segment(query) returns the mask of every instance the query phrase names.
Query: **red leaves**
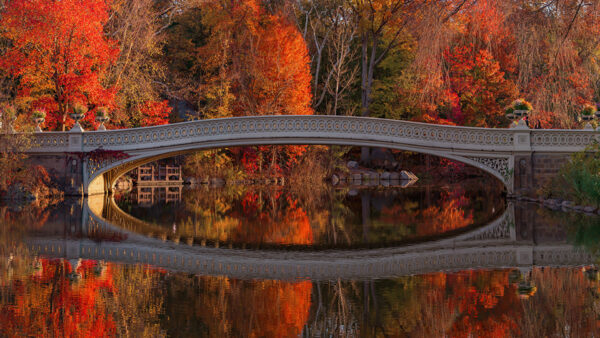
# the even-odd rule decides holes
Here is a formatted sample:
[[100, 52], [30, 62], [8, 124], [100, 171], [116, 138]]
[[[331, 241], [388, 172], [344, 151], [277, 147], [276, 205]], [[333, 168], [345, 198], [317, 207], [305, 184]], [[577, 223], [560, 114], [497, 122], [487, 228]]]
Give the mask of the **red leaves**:
[[142, 117], [141, 123], [140, 123], [142, 127], [169, 124], [169, 115], [172, 109], [168, 104], [169, 101], [165, 100], [161, 102], [152, 101], [146, 102], [140, 109]]
[[449, 101], [458, 104], [452, 106], [452, 111], [447, 115], [451, 121], [461, 125], [483, 126], [488, 127], [501, 125], [503, 119], [503, 108], [516, 94], [516, 86], [511, 82], [505, 79], [505, 74], [501, 71], [500, 66], [489, 51], [484, 49], [476, 50], [473, 44], [456, 46], [446, 51], [443, 55], [449, 67]]
[[114, 106], [115, 87], [103, 87], [102, 81], [108, 67], [117, 58], [119, 51], [114, 41], [107, 39], [104, 34], [103, 26], [108, 19], [108, 3], [102, 0], [65, 0], [57, 1], [35, 0], [17, 0], [9, 2], [2, 16], [1, 24], [5, 30], [4, 37], [10, 39], [12, 46], [0, 59], [0, 66], [8, 70], [12, 75], [21, 77], [18, 99], [35, 107], [45, 108], [48, 112], [47, 125], [53, 130], [65, 125], [68, 105], [74, 102], [80, 102], [91, 105]]

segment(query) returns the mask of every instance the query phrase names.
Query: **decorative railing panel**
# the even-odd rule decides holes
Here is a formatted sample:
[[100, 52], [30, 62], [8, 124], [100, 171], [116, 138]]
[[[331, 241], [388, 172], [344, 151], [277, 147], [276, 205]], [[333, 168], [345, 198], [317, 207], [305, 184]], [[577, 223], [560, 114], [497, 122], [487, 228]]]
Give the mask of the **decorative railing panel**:
[[[548, 130], [477, 128], [428, 124], [415, 122], [368, 118], [333, 116], [283, 116], [272, 116], [244, 117], [194, 121], [151, 127], [87, 132], [83, 133], [83, 151], [89, 151], [99, 148], [119, 150], [140, 150], [171, 145], [175, 143], [188, 143], [212, 140], [271, 138], [282, 138], [321, 137], [325, 139], [334, 139], [339, 138], [348, 140], [381, 141], [432, 147], [460, 149], [476, 151], [493, 151], [504, 152], [513, 150], [515, 143], [515, 134], [530, 134], [531, 148], [535, 150], [545, 149], [559, 151], [571, 151], [584, 148], [599, 138], [595, 130]], [[33, 134], [32, 151], [68, 150], [70, 132], [45, 132]]]

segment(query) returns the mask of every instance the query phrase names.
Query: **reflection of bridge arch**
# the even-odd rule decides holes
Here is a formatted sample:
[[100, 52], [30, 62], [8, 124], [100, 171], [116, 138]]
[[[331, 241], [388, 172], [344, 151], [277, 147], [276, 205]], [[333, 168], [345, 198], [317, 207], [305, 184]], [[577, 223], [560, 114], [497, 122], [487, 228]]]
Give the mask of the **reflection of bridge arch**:
[[451, 238], [403, 247], [361, 250], [332, 250], [308, 252], [302, 251], [269, 251], [214, 248], [181, 244], [142, 236], [115, 226], [92, 211], [98, 206], [88, 208], [87, 203], [84, 209], [89, 228], [98, 226], [114, 231], [124, 231], [129, 238], [122, 242], [96, 242], [89, 240], [31, 238], [28, 243], [33, 251], [53, 257], [93, 259], [135, 264], [148, 264], [172, 270], [207, 275], [225, 275], [235, 278], [252, 278], [293, 280], [306, 278], [315, 280], [380, 278], [477, 268], [492, 269], [513, 267], [527, 269], [535, 265], [544, 266], [579, 266], [593, 263], [593, 256], [566, 244], [543, 245], [518, 242], [514, 235], [514, 215], [511, 205], [500, 218], [482, 228]]
[[[109, 189], [118, 177], [136, 166], [162, 158], [202, 149], [255, 145], [300, 144], [318, 144], [380, 147], [418, 152], [453, 159], [479, 168], [493, 175], [505, 184], [510, 192], [513, 187], [513, 177], [518, 175], [512, 170], [524, 170], [518, 177], [532, 175], [528, 168], [528, 156], [535, 152], [541, 156], [545, 154], [567, 154], [584, 149], [597, 137], [594, 130], [531, 130], [525, 127], [509, 129], [477, 128], [436, 125], [403, 121], [367, 118], [332, 116], [260, 116], [194, 121], [154, 127], [79, 133], [63, 132], [35, 133], [33, 141], [34, 146], [29, 152], [33, 154], [54, 154], [74, 152], [88, 153], [97, 149], [126, 152], [131, 157], [121, 160], [99, 159], [88, 159], [84, 164], [82, 180], [84, 193], [102, 193]], [[515, 167], [515, 158], [519, 158], [519, 166]]]
[[112, 242], [95, 243], [89, 240], [47, 239], [32, 239], [28, 241], [30, 250], [43, 255], [73, 259], [77, 258], [109, 261], [131, 264], [148, 264], [170, 270], [205, 275], [226, 275], [233, 278], [283, 279], [288, 280], [309, 279], [313, 280], [358, 279], [382, 278], [449, 271], [455, 271], [471, 269], [530, 268], [534, 266], [580, 266], [592, 264], [594, 260], [591, 255], [568, 245], [522, 245], [506, 243], [493, 246], [469, 246], [450, 248], [434, 248], [424, 251], [396, 251], [384, 249], [348, 251], [328, 251], [309, 254], [302, 252], [269, 252], [185, 246], [172, 243], [158, 241], [141, 243], [131, 242], [116, 243]]

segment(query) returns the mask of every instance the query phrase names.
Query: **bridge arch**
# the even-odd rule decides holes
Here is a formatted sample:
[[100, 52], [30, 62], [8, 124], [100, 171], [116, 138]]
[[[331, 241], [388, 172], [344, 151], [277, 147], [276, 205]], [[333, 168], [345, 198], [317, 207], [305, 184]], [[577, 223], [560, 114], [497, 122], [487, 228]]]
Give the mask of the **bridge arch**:
[[[510, 159], [502, 158], [492, 158], [488, 160], [495, 164], [490, 165], [480, 162], [477, 158], [469, 157], [406, 145], [401, 145], [388, 142], [364, 142], [348, 140], [331, 140], [325, 141], [319, 138], [315, 139], [304, 138], [296, 139], [287, 137], [279, 139], [257, 140], [248, 140], [244, 142], [236, 142], [235, 146], [291, 145], [328, 145], [355, 146], [359, 147], [366, 146], [414, 152], [430, 155], [457, 161], [480, 169], [496, 178], [508, 188], [510, 177], [507, 177], [508, 169], [499, 168], [498, 166], [510, 166]], [[143, 154], [132, 156], [126, 159], [116, 161], [102, 168], [90, 176], [88, 187], [88, 193], [101, 192], [97, 190], [102, 186], [102, 193], [111, 191], [119, 177], [140, 166], [154, 161], [204, 150], [227, 147], [232, 147], [233, 145], [220, 142], [202, 142], [195, 144], [190, 144], [173, 147], [169, 149], [157, 149], [148, 151]]]
[[99, 148], [126, 151], [130, 158], [99, 163], [88, 160], [84, 191], [89, 194], [100, 193], [110, 190], [117, 178], [137, 166], [160, 159], [200, 150], [228, 147], [264, 145], [330, 145], [379, 147], [427, 154], [458, 161], [478, 168], [494, 176], [504, 184], [508, 191], [512, 191], [512, 169], [514, 165], [513, 154], [515, 143], [514, 130], [446, 126], [394, 120], [332, 116], [260, 116], [194, 121], [155, 127], [108, 131], [88, 132], [83, 134], [83, 148], [91, 151]]

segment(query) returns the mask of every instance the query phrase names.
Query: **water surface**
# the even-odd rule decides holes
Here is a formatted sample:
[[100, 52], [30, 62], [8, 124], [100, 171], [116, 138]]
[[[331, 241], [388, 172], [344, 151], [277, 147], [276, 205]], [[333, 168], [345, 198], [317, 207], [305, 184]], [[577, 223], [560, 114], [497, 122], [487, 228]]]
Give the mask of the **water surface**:
[[597, 217], [554, 212], [531, 204], [511, 205], [497, 192], [490, 192], [474, 181], [462, 184], [424, 185], [402, 190], [366, 189], [330, 189], [307, 195], [286, 187], [200, 188], [159, 192], [151, 200], [135, 191], [107, 200], [71, 200], [48, 206], [0, 207], [0, 331], [2, 336], [47, 335], [219, 336], [293, 337], [298, 336], [574, 336], [598, 336], [600, 313], [598, 272], [594, 267], [600, 243], [600, 224]]

